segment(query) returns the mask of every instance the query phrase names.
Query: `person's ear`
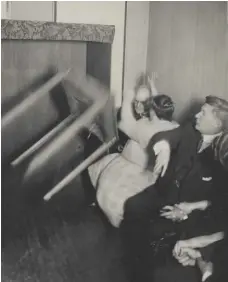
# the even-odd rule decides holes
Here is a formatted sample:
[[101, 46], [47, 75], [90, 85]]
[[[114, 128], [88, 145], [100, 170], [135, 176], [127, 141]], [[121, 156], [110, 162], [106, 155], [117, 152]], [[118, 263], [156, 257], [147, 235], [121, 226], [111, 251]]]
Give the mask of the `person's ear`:
[[201, 111], [195, 114], [195, 118], [198, 118], [200, 116], [201, 112]]
[[214, 119], [214, 123], [217, 128], [222, 129], [223, 125], [223, 123], [221, 119], [220, 117], [219, 119], [218, 113], [214, 110], [213, 109]]
[[214, 123], [215, 121], [215, 125], [218, 129], [222, 129], [222, 124], [223, 126], [222, 120], [217, 117], [216, 116]]

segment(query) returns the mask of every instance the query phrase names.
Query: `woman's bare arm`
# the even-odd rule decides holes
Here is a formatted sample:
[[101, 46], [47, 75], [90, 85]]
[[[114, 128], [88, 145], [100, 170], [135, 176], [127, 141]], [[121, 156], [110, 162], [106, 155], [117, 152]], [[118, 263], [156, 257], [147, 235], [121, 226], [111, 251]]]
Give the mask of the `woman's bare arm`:
[[132, 90], [126, 92], [123, 99], [123, 103], [121, 111], [121, 119], [119, 123], [119, 129], [123, 131], [126, 134], [132, 139], [134, 140], [135, 138], [135, 134], [137, 122], [134, 116], [132, 108], [132, 102], [134, 98], [134, 91]]
[[179, 253], [180, 249], [183, 248], [187, 247], [188, 248], [203, 248], [211, 244], [221, 240], [224, 238], [224, 232], [217, 232], [210, 235], [201, 236], [192, 238], [185, 240], [178, 241], [175, 246], [174, 249], [176, 253]]
[[207, 209], [210, 205], [210, 202], [206, 200], [202, 200], [204, 201], [192, 202], [182, 202], [178, 204], [174, 205], [176, 206], [187, 214], [189, 214], [195, 210], [199, 210], [203, 211]]

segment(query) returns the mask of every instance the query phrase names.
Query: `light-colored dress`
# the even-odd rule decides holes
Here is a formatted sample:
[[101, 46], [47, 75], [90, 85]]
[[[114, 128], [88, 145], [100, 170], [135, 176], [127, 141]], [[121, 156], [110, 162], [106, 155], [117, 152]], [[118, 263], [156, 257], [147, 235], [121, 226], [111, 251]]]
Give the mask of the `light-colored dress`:
[[119, 227], [124, 215], [124, 205], [127, 199], [141, 192], [149, 186], [155, 183], [158, 177], [155, 173], [146, 169], [148, 158], [145, 148], [147, 147], [148, 143], [152, 136], [159, 132], [175, 129], [178, 125], [178, 124], [166, 121], [157, 121], [156, 125], [147, 119], [142, 119], [138, 121], [139, 130], [137, 130], [136, 135], [138, 136], [140, 143], [130, 139], [125, 146], [123, 151], [120, 155], [119, 153], [107, 155], [97, 162], [89, 167], [89, 173], [92, 183], [97, 190], [97, 200], [99, 205], [113, 226]]

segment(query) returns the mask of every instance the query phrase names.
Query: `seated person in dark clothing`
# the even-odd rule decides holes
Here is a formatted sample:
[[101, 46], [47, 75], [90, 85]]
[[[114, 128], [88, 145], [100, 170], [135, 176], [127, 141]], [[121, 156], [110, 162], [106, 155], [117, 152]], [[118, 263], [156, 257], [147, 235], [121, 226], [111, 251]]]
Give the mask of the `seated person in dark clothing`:
[[[179, 142], [178, 151], [175, 157], [171, 158], [170, 167], [174, 169], [174, 174], [167, 178], [164, 177], [156, 186], [159, 187], [156, 194], [154, 187], [151, 189], [150, 187], [141, 193], [129, 199], [125, 206], [125, 212], [127, 216], [125, 218], [125, 233], [128, 233], [128, 240], [129, 248], [137, 257], [137, 252], [142, 252], [139, 254], [145, 258], [146, 249], [149, 249], [148, 244], [149, 238], [149, 219], [154, 218], [154, 208], [160, 209], [163, 206], [158, 195], [164, 193], [165, 197], [162, 198], [167, 202], [171, 204], [166, 211], [162, 209], [162, 214], [167, 220], [174, 221], [174, 226], [177, 226], [177, 230], [183, 239], [199, 235], [203, 226], [199, 224], [202, 220], [201, 211], [195, 211], [188, 215], [177, 206], [173, 204], [184, 202], [193, 202], [210, 201], [215, 187], [217, 191], [216, 198], [226, 188], [227, 184], [225, 180], [227, 174], [224, 171], [220, 162], [216, 160], [213, 147], [220, 136], [227, 128], [227, 122], [228, 102], [222, 99], [215, 97], [207, 97], [204, 105], [199, 115], [197, 115], [197, 120], [195, 128], [190, 124], [182, 128], [182, 137]], [[152, 227], [154, 234], [160, 223], [153, 222]], [[139, 266], [140, 259], [135, 264], [134, 270]], [[171, 281], [178, 281], [178, 277], [174, 278], [170, 277]], [[167, 135], [168, 141], [171, 135]], [[143, 270], [141, 272], [141, 277], [143, 277]], [[156, 205], [153, 204], [156, 198]], [[180, 220], [182, 223], [175, 223]], [[141, 279], [139, 274], [138, 281]], [[175, 165], [171, 165], [172, 161]], [[148, 280], [151, 279], [152, 274]]]
[[[210, 198], [217, 198], [221, 195], [218, 189], [222, 189], [220, 191], [225, 191], [227, 177], [226, 179], [225, 167], [227, 164], [228, 155], [226, 151], [227, 149], [227, 141], [228, 137], [226, 132], [228, 129], [228, 102], [222, 99], [210, 96], [206, 98], [206, 102], [202, 108], [201, 112], [196, 115], [196, 123], [195, 127], [198, 131], [193, 132], [191, 127], [186, 131], [183, 130], [182, 138], [179, 150], [182, 156], [178, 160], [176, 173], [180, 175], [182, 179], [179, 185], [185, 186], [184, 189], [192, 194], [188, 196], [189, 200], [185, 199], [185, 203], [181, 203], [172, 207], [168, 207], [168, 211], [163, 213], [163, 216], [170, 219], [175, 215], [176, 210], [178, 214], [178, 207], [184, 211], [185, 209], [188, 214], [194, 210], [205, 210], [210, 204]], [[199, 196], [200, 190], [204, 190], [203, 183], [207, 182], [211, 183], [210, 187], [213, 187], [212, 183], [216, 184], [216, 190], [211, 190], [211, 193], [208, 193], [209, 198], [202, 198], [202, 202], [194, 203], [193, 198], [194, 190]], [[202, 178], [201, 185], [191, 189], [186, 188], [186, 181], [189, 179], [193, 179], [193, 175], [197, 176], [197, 171], [194, 173], [193, 167], [191, 171], [184, 169], [188, 166], [190, 167], [194, 165], [199, 171], [203, 171], [197, 178]], [[213, 123], [213, 118], [217, 119]], [[192, 181], [188, 184], [192, 185]], [[195, 154], [195, 160], [193, 157]], [[209, 187], [207, 184], [205, 187]], [[191, 173], [188, 177], [189, 172]], [[181, 190], [183, 191], [183, 186]]]
[[[214, 97], [207, 97], [206, 104], [202, 107], [202, 111], [196, 117], [196, 128], [203, 136], [204, 143], [199, 142], [199, 146], [196, 147], [198, 152], [197, 156], [190, 161], [191, 168], [185, 178], [180, 183], [180, 191], [179, 204], [172, 206], [168, 206], [166, 211], [163, 210], [161, 215], [168, 219], [175, 221], [184, 217], [186, 220], [180, 223], [181, 240], [199, 236], [211, 234], [217, 231], [223, 230], [223, 219], [227, 213], [228, 183], [228, 175], [226, 170], [227, 160], [227, 142], [228, 102], [224, 100]], [[204, 258], [208, 261], [214, 251], [212, 246], [204, 249]], [[181, 170], [179, 161], [177, 171]], [[183, 258], [185, 263], [187, 258]], [[199, 178], [202, 178], [201, 183]], [[187, 163], [185, 162], [186, 168]], [[200, 264], [202, 265], [202, 260]]]
[[[212, 216], [214, 217], [215, 224], [210, 223], [206, 230], [202, 230], [202, 234], [200, 237], [196, 237], [186, 240], [178, 241], [174, 248], [173, 253], [177, 260], [184, 265], [188, 265], [196, 261], [202, 272], [203, 281], [227, 281], [228, 277], [228, 271], [226, 266], [228, 255], [227, 226], [228, 218], [228, 179], [224, 180], [226, 184], [226, 189], [219, 196], [220, 199], [218, 203], [218, 197], [215, 198], [215, 203], [213, 197], [208, 209], [211, 209]], [[215, 150], [215, 155], [228, 173], [228, 133], [225, 133], [220, 136], [216, 143]], [[183, 203], [178, 206], [187, 213], [190, 214], [194, 210], [201, 207], [205, 208], [206, 204], [202, 205], [202, 203]], [[197, 251], [200, 259], [196, 260], [194, 257]], [[218, 232], [210, 235], [203, 235], [206, 233], [212, 233], [214, 232]], [[215, 242], [222, 240], [225, 235], [225, 238], [222, 242], [216, 243]]]

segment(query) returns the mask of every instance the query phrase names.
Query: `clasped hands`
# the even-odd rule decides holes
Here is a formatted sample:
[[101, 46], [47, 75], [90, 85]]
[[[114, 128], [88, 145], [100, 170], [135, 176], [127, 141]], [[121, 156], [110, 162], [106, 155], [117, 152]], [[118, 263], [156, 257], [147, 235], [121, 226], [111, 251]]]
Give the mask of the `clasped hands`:
[[197, 265], [202, 273], [202, 277], [201, 281], [203, 282], [207, 280], [207, 278], [213, 274], [213, 264], [209, 261], [204, 261], [199, 250], [195, 249], [189, 241], [190, 240], [179, 240], [175, 245], [173, 251], [173, 255], [177, 260], [178, 262], [184, 266], [192, 266]]
[[173, 221], [182, 221], [188, 218], [188, 215], [193, 211], [194, 207], [192, 203], [182, 202], [182, 203], [172, 206], [166, 205], [168, 206], [163, 207], [160, 213], [160, 216], [164, 217]]
[[[187, 241], [178, 241], [175, 246], [173, 250], [173, 255], [178, 261], [180, 263], [184, 266], [194, 266], [196, 262], [196, 259], [200, 258], [201, 256], [200, 252], [197, 250], [192, 248], [190, 244], [189, 245]], [[172, 206], [166, 206], [162, 208], [160, 215], [165, 218], [171, 220], [175, 222], [179, 222], [187, 219], [189, 214], [194, 210], [194, 204], [192, 203], [183, 202]]]
[[196, 262], [196, 259], [201, 258], [201, 253], [196, 249], [192, 248], [190, 244], [187, 243], [187, 241], [181, 241], [181, 240], [177, 242], [173, 250], [173, 255], [177, 260], [180, 263], [184, 266], [194, 266]]

